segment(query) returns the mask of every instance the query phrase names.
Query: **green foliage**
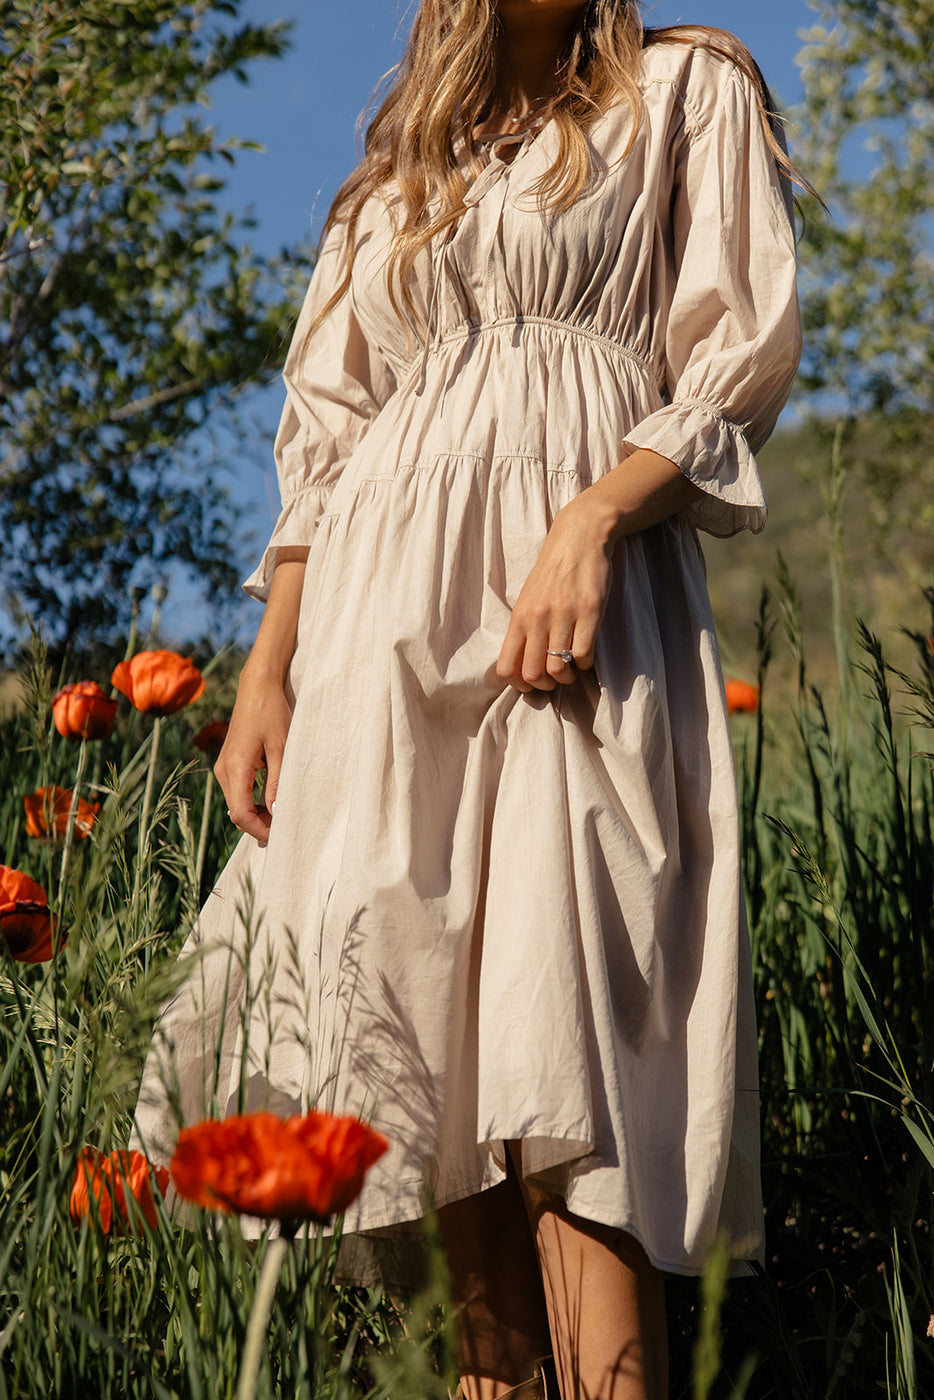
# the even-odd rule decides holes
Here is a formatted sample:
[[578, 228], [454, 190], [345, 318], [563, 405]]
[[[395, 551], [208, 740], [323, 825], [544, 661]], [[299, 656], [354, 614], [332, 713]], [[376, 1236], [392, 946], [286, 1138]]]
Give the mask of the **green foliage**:
[[[44, 885], [69, 940], [52, 965], [18, 966], [0, 950], [0, 1400], [61, 1396], [77, 1400], [204, 1400], [233, 1395], [258, 1278], [271, 1236], [246, 1241], [237, 1219], [196, 1213], [181, 1230], [160, 1204], [155, 1232], [138, 1215], [130, 1232], [105, 1234], [95, 1213], [76, 1225], [69, 1216], [69, 1199], [80, 1152], [88, 1144], [107, 1152], [126, 1145], [140, 1074], [159, 1008], [180, 981], [174, 954], [233, 837], [217, 803], [208, 803], [212, 780], [189, 735], [217, 713], [218, 686], [208, 665], [209, 695], [192, 708], [163, 721], [157, 750], [152, 720], [125, 710], [111, 739], [88, 747], [84, 792], [103, 803], [90, 838], [74, 847], [64, 880], [62, 843], [43, 844], [23, 832], [22, 795], [50, 782], [72, 786], [86, 750], [59, 739], [49, 725], [49, 683], [40, 649], [32, 658], [28, 709], [4, 719], [0, 736], [0, 861], [27, 871]], [[275, 1296], [258, 1393], [290, 1400], [446, 1396], [440, 1278], [406, 1319], [380, 1289], [354, 1290], [333, 1285], [334, 1242], [312, 1229], [299, 1235], [287, 1252]], [[148, 814], [143, 795], [153, 753], [156, 782]], [[199, 833], [208, 827], [204, 871], [198, 869]]]
[[147, 588], [172, 566], [184, 566], [215, 598], [232, 595], [234, 519], [224, 488], [216, 434], [237, 424], [236, 407], [244, 387], [272, 376], [297, 293], [290, 254], [269, 262], [243, 243], [246, 227], [218, 208], [224, 174], [240, 142], [220, 140], [199, 114], [214, 80], [228, 73], [244, 78], [254, 60], [280, 56], [287, 40], [284, 24], [235, 26], [237, 0], [0, 0], [0, 483], [0, 587], [5, 605], [39, 614], [55, 640], [81, 642], [126, 624], [130, 582]]
[[[764, 1118], [763, 1171], [767, 1210], [768, 1275], [733, 1285], [723, 1309], [725, 1359], [715, 1395], [786, 1396], [799, 1400], [929, 1394], [934, 1386], [934, 1355], [924, 1332], [934, 1301], [932, 1237], [934, 1168], [934, 788], [930, 758], [897, 712], [893, 683], [910, 699], [900, 703], [920, 722], [929, 723], [934, 694], [934, 659], [927, 626], [914, 632], [915, 662], [910, 674], [891, 671], [877, 637], [859, 628], [859, 661], [844, 690], [831, 696], [809, 682], [797, 594], [786, 572], [779, 571], [779, 598], [785, 639], [799, 678], [788, 700], [768, 688], [777, 640], [775, 610], [767, 595], [759, 617], [759, 676], [766, 702], [739, 747], [746, 880], [756, 976]], [[747, 1389], [745, 1371], [751, 1346], [760, 1362]]]
[[[934, 531], [934, 470], [934, 339], [929, 332], [934, 283], [931, 235], [934, 199], [934, 51], [930, 42], [934, 19], [933, 0], [813, 0], [819, 20], [809, 31], [800, 57], [805, 101], [796, 115], [795, 156], [830, 208], [830, 219], [808, 200], [801, 252], [805, 352], [801, 384], [821, 414], [832, 413], [849, 422], [875, 419], [885, 424], [897, 454], [860, 455], [854, 465], [870, 491], [873, 508], [867, 518], [870, 534], [885, 540], [894, 524]], [[907, 482], [911, 488], [896, 503], [891, 499]]]
[[[704, 1281], [670, 1280], [672, 1400], [865, 1400], [934, 1394], [934, 1351], [925, 1331], [934, 1308], [934, 976], [934, 782], [931, 765], [934, 665], [928, 620], [921, 615], [911, 635], [914, 663], [893, 672], [875, 635], [862, 628], [856, 667], [845, 659], [853, 644], [843, 613], [837, 617], [848, 684], [841, 693], [811, 684], [796, 591], [783, 569], [776, 603], [764, 598], [758, 624], [762, 709], [734, 717], [760, 1030], [768, 1273], [727, 1281], [726, 1256], [716, 1251]], [[70, 941], [53, 969], [3, 966], [0, 987], [0, 1396], [188, 1397], [231, 1394], [266, 1242], [247, 1244], [234, 1220], [182, 1229], [161, 1212], [156, 1233], [106, 1238], [95, 1221], [73, 1226], [66, 1206], [78, 1152], [85, 1142], [108, 1149], [125, 1144], [141, 1066], [158, 1006], [177, 984], [172, 955], [229, 846], [230, 835], [200, 759], [192, 766], [189, 734], [217, 713], [226, 684], [214, 668], [205, 700], [163, 723], [150, 817], [142, 818], [153, 723], [125, 710], [113, 737], [88, 755], [84, 795], [105, 800], [92, 837], [74, 848], [64, 883], [61, 846], [41, 845], [23, 833], [21, 795], [39, 784], [74, 782], [79, 752], [58, 739], [48, 724], [49, 684], [39, 655], [28, 686], [31, 709], [4, 721], [0, 753], [0, 858], [39, 879], [62, 910]], [[426, 1294], [400, 1308], [378, 1291], [338, 1288], [329, 1245], [314, 1235], [291, 1249], [276, 1292], [261, 1393], [321, 1397], [444, 1396], [450, 1349], [442, 1270]], [[781, 650], [791, 655], [796, 681], [777, 678]], [[204, 870], [198, 874], [199, 835], [206, 828]]]
[[934, 288], [929, 219], [934, 207], [930, 170], [934, 161], [934, 55], [930, 44], [934, 7], [930, 0], [829, 0], [815, 5], [820, 20], [808, 33], [800, 61], [805, 92], [799, 153], [808, 174], [830, 206], [834, 217], [828, 221], [810, 210], [804, 243], [807, 386], [839, 396], [851, 414], [869, 411], [934, 413], [934, 350], [928, 328]]

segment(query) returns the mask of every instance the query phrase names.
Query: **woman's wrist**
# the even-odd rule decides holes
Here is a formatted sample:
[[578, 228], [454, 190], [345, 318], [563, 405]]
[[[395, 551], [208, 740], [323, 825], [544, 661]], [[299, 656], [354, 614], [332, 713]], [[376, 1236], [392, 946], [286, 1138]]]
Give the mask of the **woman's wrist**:
[[682, 472], [678, 465], [660, 454], [641, 448], [634, 451], [612, 471], [595, 482], [578, 499], [582, 501], [589, 497], [595, 525], [604, 535], [604, 547], [610, 549], [619, 539], [647, 528], [685, 509], [702, 493]]
[[597, 481], [565, 506], [561, 512], [566, 528], [572, 525], [580, 535], [582, 547], [605, 551], [609, 550], [618, 534], [620, 518], [619, 507], [612, 494], [598, 489], [603, 483]]
[[241, 669], [240, 676], [240, 686], [256, 684], [262, 685], [273, 683], [277, 686], [284, 686], [295, 647], [293, 641], [280, 645], [260, 646], [258, 638]]
[[299, 614], [304, 579], [307, 550], [281, 551], [277, 560], [269, 595], [257, 636], [241, 674], [266, 680], [273, 676], [278, 683], [284, 684], [296, 646]]

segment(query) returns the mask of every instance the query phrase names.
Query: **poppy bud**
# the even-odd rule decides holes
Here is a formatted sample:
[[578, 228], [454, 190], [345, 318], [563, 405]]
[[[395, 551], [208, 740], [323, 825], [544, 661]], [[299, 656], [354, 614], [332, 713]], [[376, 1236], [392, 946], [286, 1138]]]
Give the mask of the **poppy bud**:
[[142, 1152], [136, 1151], [116, 1151], [106, 1154], [91, 1148], [83, 1148], [79, 1161], [70, 1198], [70, 1214], [76, 1223], [91, 1213], [91, 1199], [96, 1203], [96, 1213], [104, 1233], [125, 1232], [130, 1222], [126, 1198], [127, 1188], [150, 1227], [155, 1230], [157, 1223], [153, 1178], [160, 1194], [164, 1194], [170, 1180], [165, 1167], [153, 1167]]
[[59, 734], [70, 740], [96, 740], [108, 737], [112, 731], [117, 713], [117, 701], [109, 698], [96, 682], [87, 680], [66, 685], [57, 693], [52, 702], [53, 721]]

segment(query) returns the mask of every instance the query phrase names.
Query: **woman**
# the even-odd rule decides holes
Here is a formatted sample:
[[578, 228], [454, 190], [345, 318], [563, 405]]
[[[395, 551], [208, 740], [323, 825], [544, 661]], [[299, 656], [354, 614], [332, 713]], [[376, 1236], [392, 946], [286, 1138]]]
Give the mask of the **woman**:
[[[545, 1393], [532, 1365], [554, 1346], [563, 1397], [662, 1397], [666, 1386], [663, 1273], [698, 1273], [721, 1229], [739, 1262], [761, 1251], [754, 1015], [740, 879], [734, 775], [722, 685], [696, 528], [721, 535], [762, 527], [766, 510], [752, 451], [770, 432], [794, 376], [800, 346], [785, 160], [767, 121], [762, 78], [738, 42], [718, 31], [643, 31], [631, 0], [422, 0], [404, 60], [369, 133], [366, 158], [338, 196], [285, 370], [288, 397], [276, 446], [284, 508], [263, 562], [246, 586], [267, 605], [216, 771], [242, 838], [192, 938], [237, 955], [202, 967], [162, 1021], [179, 1083], [166, 1093], [167, 1056], [153, 1057], [144, 1082], [138, 1133], [151, 1152], [174, 1137], [176, 1118], [262, 1105], [299, 1112], [309, 1101], [367, 1115], [393, 1142], [344, 1226], [384, 1251], [437, 1207], [460, 1316], [462, 1388], [468, 1400]], [[254, 773], [266, 769], [264, 799], [253, 802]]]

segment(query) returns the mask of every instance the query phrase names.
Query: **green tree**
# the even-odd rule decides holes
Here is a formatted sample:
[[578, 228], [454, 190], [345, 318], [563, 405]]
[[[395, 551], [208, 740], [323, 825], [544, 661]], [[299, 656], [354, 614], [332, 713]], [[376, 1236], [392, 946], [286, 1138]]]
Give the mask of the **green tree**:
[[235, 519], [224, 489], [217, 433], [237, 422], [242, 391], [274, 374], [296, 293], [293, 278], [306, 276], [292, 253], [265, 260], [243, 242], [247, 225], [220, 209], [223, 167], [245, 143], [221, 140], [200, 113], [212, 82], [228, 73], [243, 79], [252, 60], [281, 56], [288, 40], [285, 24], [237, 25], [239, 0], [0, 0], [0, 600], [13, 615], [27, 608], [59, 643], [98, 638], [126, 623], [131, 585], [147, 587], [179, 565], [215, 600], [235, 594]]
[[934, 526], [931, 461], [934, 442], [934, 372], [932, 218], [934, 214], [934, 0], [813, 0], [818, 17], [799, 59], [805, 93], [795, 154], [832, 211], [828, 220], [812, 205], [808, 208], [802, 248], [805, 355], [802, 385], [820, 411], [848, 425], [874, 423], [872, 451], [851, 444], [850, 461], [867, 487], [881, 541], [894, 523]]

